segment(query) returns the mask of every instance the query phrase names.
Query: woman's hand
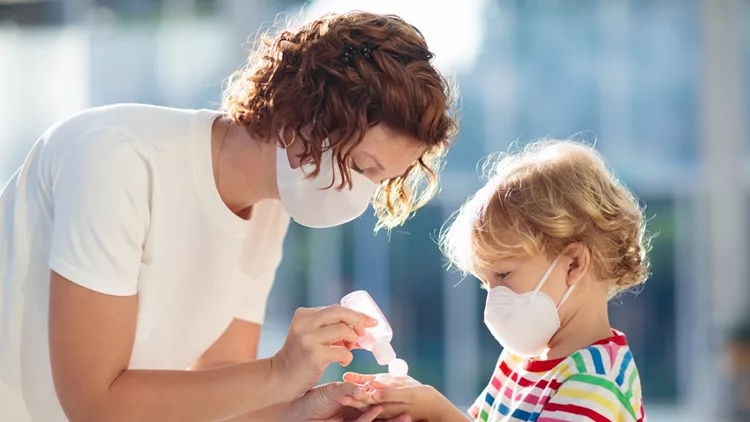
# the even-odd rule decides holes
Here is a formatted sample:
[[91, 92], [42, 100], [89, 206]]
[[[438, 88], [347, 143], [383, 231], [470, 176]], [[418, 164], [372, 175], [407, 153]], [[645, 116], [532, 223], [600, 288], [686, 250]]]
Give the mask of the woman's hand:
[[465, 421], [466, 417], [441, 394], [431, 386], [422, 384], [410, 377], [392, 377], [387, 374], [373, 375], [364, 375], [352, 373], [345, 373], [344, 380], [358, 385], [368, 391], [370, 397], [363, 402], [383, 408], [379, 417], [386, 418], [407, 414], [415, 421]]
[[316, 384], [329, 364], [338, 361], [343, 367], [348, 365], [354, 357], [349, 349], [355, 345], [360, 337], [365, 335], [365, 328], [377, 325], [377, 321], [363, 314], [339, 305], [318, 308], [301, 308], [296, 311], [291, 323], [284, 346], [271, 360], [276, 379], [287, 386], [290, 396], [286, 399], [291, 400], [300, 396]]
[[[281, 419], [285, 421], [304, 422], [370, 422], [382, 417], [383, 408], [379, 406], [370, 406], [364, 401], [368, 395], [363, 389], [352, 383], [345, 382], [343, 383], [331, 383], [315, 387], [299, 398], [293, 401]], [[411, 422], [411, 418], [405, 415], [401, 415], [389, 420], [389, 422]]]

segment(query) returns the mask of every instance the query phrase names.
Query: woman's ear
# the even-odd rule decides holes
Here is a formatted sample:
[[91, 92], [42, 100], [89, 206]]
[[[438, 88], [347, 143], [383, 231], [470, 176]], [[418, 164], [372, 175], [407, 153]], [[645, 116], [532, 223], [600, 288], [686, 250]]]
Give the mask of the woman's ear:
[[574, 242], [569, 245], [564, 254], [566, 256], [571, 259], [568, 269], [567, 276], [567, 283], [570, 287], [577, 283], [584, 277], [588, 270], [590, 262], [590, 252], [588, 248], [580, 242]]

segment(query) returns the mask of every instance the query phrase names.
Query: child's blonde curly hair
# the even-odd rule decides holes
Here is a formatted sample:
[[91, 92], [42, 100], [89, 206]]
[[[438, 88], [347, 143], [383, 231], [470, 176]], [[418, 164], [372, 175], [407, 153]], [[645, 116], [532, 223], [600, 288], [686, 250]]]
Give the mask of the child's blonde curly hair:
[[440, 241], [443, 251], [453, 264], [464, 272], [477, 274], [477, 269], [484, 268], [503, 258], [544, 254], [551, 256], [561, 255], [572, 242], [580, 242], [590, 251], [592, 268], [596, 277], [609, 284], [609, 297], [645, 281], [649, 274], [648, 252], [651, 238], [646, 232], [643, 211], [636, 197], [607, 168], [602, 157], [593, 147], [573, 141], [546, 140], [529, 144], [519, 153], [502, 155], [491, 168], [489, 182], [464, 204], [457, 213], [453, 222], [442, 230]]

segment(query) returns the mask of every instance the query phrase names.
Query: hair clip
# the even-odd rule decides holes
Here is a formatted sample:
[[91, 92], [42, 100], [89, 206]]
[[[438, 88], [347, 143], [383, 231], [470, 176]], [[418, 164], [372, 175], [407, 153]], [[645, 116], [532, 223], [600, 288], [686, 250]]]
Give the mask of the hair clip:
[[340, 57], [340, 61], [344, 64], [351, 66], [357, 53], [357, 49], [353, 46], [345, 43]]
[[378, 45], [367, 42], [364, 42], [362, 47], [361, 49], [361, 53], [364, 58], [368, 60], [372, 58], [372, 51], [376, 49]]

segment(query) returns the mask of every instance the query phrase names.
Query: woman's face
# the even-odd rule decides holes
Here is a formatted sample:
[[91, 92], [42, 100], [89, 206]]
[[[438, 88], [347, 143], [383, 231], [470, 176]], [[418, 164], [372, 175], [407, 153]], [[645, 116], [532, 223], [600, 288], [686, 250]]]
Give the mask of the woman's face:
[[351, 160], [350, 167], [368, 178], [378, 184], [383, 181], [403, 175], [411, 165], [421, 157], [426, 149], [415, 140], [406, 136], [398, 134], [390, 130], [381, 123], [368, 129], [361, 143], [355, 147], [351, 154]]
[[[301, 225], [319, 228], [336, 226], [347, 222], [363, 214], [372, 201], [378, 186], [381, 182], [403, 175], [422, 156], [424, 148], [415, 141], [407, 137], [394, 134], [380, 124], [367, 130], [361, 142], [348, 153], [350, 173], [350, 184], [348, 189], [331, 189], [333, 180], [342, 181], [332, 150], [328, 150], [323, 153], [316, 178], [309, 178], [307, 173], [299, 169], [305, 144], [292, 142], [287, 149], [276, 148], [276, 179], [279, 198], [288, 214]], [[307, 170], [311, 170], [312, 163], [307, 163]], [[333, 142], [339, 142], [333, 133]]]
[[[390, 130], [381, 123], [368, 129], [360, 143], [353, 150], [350, 155], [351, 161], [349, 165], [352, 170], [358, 172], [377, 184], [383, 181], [403, 175], [411, 165], [421, 157], [425, 149], [422, 145], [412, 138], [398, 134]], [[297, 169], [300, 160], [299, 155], [303, 152], [304, 146], [300, 143], [293, 143], [289, 149], [290, 166]]]

